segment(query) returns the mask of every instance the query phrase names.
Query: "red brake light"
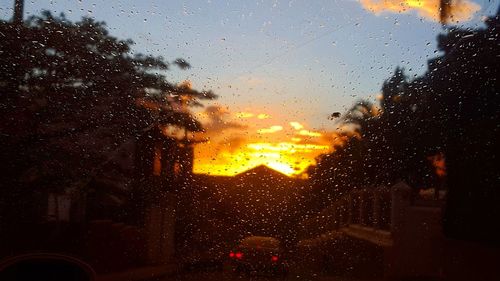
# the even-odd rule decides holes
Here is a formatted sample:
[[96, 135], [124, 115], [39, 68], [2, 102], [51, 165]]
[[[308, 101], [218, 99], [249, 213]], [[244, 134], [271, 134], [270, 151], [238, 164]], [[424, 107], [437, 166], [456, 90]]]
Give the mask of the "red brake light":
[[230, 258], [234, 258], [235, 256], [236, 255], [232, 252], [230, 252], [229, 255]]
[[274, 255], [271, 257], [271, 259], [273, 262], [277, 262], [279, 260], [278, 256]]
[[241, 259], [243, 257], [243, 253], [239, 252], [238, 251], [235, 255], [235, 256], [237, 259]]

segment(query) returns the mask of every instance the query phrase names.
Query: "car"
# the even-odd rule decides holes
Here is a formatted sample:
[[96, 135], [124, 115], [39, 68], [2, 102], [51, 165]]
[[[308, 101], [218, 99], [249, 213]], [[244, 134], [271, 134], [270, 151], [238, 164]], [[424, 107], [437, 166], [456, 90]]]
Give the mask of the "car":
[[262, 236], [251, 236], [245, 238], [228, 254], [233, 271], [237, 273], [260, 274], [285, 275], [287, 271], [287, 264], [284, 257], [284, 252], [278, 239], [272, 237]]
[[219, 271], [223, 269], [223, 261], [226, 249], [225, 251], [222, 245], [214, 245], [206, 249], [199, 249], [188, 251], [184, 251], [182, 257], [179, 258], [181, 264], [181, 268], [186, 271], [212, 271], [214, 270]]

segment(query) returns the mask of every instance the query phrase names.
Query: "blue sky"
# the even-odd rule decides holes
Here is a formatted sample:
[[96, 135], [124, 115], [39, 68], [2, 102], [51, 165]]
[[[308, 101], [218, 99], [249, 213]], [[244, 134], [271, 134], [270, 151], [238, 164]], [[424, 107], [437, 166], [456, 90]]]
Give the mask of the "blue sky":
[[[167, 74], [171, 81], [190, 80], [197, 89], [211, 89], [221, 96], [217, 103], [228, 107], [229, 111], [254, 111], [265, 112], [283, 120], [299, 120], [316, 129], [333, 127], [327, 117], [331, 112], [344, 111], [358, 98], [373, 97], [379, 92], [382, 82], [391, 75], [396, 66], [404, 66], [412, 76], [425, 72], [427, 59], [434, 56], [436, 45], [435, 38], [442, 28], [437, 22], [419, 16], [415, 11], [405, 14], [385, 12], [377, 15], [364, 9], [356, 0], [318, 1], [116, 1], [105, 0], [85, 1], [52, 1], [38, 0], [25, 2], [25, 15], [36, 14], [45, 9], [58, 13], [63, 12], [73, 21], [83, 16], [90, 16], [106, 22], [113, 35], [122, 38], [132, 38], [136, 43], [133, 50], [163, 56], [170, 60], [180, 57], [187, 59], [192, 65], [192, 69], [185, 71], [174, 69]], [[495, 13], [500, 1], [470, 0], [482, 7], [465, 26], [482, 26], [481, 16]], [[7, 19], [11, 17], [13, 0], [0, 0], [0, 18]]]

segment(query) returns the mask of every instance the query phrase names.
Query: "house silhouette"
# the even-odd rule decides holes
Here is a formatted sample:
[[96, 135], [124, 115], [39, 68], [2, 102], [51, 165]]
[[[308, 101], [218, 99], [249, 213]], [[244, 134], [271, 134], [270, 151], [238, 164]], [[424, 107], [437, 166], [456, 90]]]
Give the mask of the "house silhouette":
[[281, 181], [282, 180], [288, 180], [292, 179], [285, 174], [284, 174], [265, 165], [260, 165], [253, 168], [240, 173], [236, 175], [235, 174], [235, 178], [241, 179], [252, 180], [256, 179], [265, 180]]

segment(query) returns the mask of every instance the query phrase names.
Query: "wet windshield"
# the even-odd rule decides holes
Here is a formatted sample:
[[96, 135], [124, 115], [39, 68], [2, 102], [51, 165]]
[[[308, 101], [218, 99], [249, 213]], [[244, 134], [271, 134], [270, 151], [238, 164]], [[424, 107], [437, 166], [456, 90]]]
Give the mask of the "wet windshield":
[[[500, 106], [500, 0], [370, 0], [288, 1], [268, 0], [230, 1], [152, 1], [2, 0], [0, 6], [0, 280], [30, 279], [27, 270], [42, 279], [119, 280], [500, 280], [500, 235], [498, 221], [500, 214]], [[260, 252], [252, 248], [274, 249]]]
[[252, 236], [254, 237], [249, 237], [242, 240], [241, 245], [242, 247], [263, 248], [275, 248], [275, 249], [279, 248], [280, 244], [279, 240], [276, 239], [271, 237], [264, 237]]

